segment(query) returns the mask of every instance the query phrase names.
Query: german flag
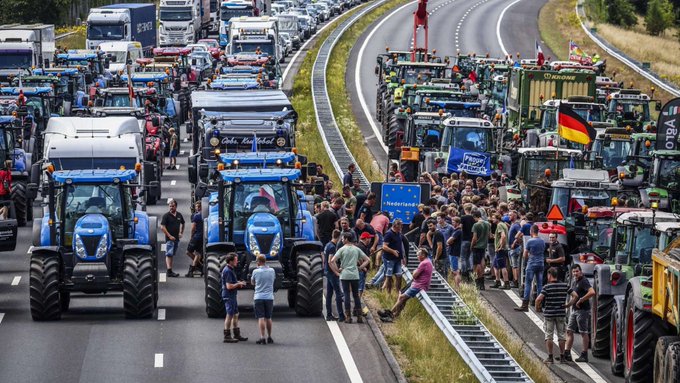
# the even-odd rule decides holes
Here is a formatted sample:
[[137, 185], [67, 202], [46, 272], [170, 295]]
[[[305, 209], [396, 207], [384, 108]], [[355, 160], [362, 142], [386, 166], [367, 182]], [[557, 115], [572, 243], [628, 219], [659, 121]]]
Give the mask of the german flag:
[[560, 102], [558, 113], [558, 133], [560, 137], [570, 141], [586, 145], [592, 142], [596, 136], [596, 130], [570, 107]]

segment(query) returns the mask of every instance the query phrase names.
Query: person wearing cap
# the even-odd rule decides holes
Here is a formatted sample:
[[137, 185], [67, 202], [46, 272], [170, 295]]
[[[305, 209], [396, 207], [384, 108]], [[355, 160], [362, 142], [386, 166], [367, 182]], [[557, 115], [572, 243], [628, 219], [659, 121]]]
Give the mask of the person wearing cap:
[[[357, 318], [357, 323], [363, 323], [363, 316], [361, 310], [361, 304], [359, 294], [359, 269], [365, 269], [370, 263], [370, 259], [352, 242], [353, 236], [348, 232], [343, 234], [343, 247], [338, 250], [332, 257], [329, 264], [333, 272], [339, 277], [345, 297], [344, 303], [345, 313], [345, 323], [352, 323], [351, 296], [354, 300], [354, 313]], [[336, 262], [340, 263], [339, 268]]]
[[172, 169], [176, 169], [176, 158], [178, 154], [179, 146], [179, 140], [174, 128], [170, 128], [169, 131], [170, 138], [169, 139], [169, 145], [170, 149], [169, 154], [169, 159], [170, 163], [167, 168], [168, 170]]

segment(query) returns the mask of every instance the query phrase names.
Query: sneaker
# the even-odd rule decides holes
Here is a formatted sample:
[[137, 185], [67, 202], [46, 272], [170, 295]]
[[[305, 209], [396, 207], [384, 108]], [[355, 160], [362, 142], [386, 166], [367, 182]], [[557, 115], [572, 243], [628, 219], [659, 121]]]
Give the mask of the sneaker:
[[554, 363], [554, 360], [552, 355], [549, 355], [543, 362], [544, 364], [549, 365]]
[[269, 344], [273, 344], [274, 342], [272, 338], [270, 337], [267, 338], [267, 343]]
[[510, 283], [504, 283], [500, 288], [500, 289], [505, 290], [510, 290], [511, 288], [511, 287]]
[[263, 345], [267, 344], [267, 340], [264, 338], [260, 338], [260, 339], [256, 341], [256, 344], [261, 344]]
[[334, 315], [327, 315], [326, 317], [326, 321], [337, 321], [338, 319], [339, 318], [332, 316]]
[[490, 288], [494, 288], [494, 289], [502, 287], [501, 286], [501, 282], [497, 280], [496, 280], [494, 284], [490, 286]]
[[378, 310], [378, 312], [377, 312], [380, 317], [392, 317], [392, 313], [390, 309], [385, 309], [387, 310]]
[[393, 318], [389, 316], [382, 317], [381, 315], [380, 320], [383, 322], [387, 323], [391, 323], [393, 322]]
[[173, 270], [168, 270], [166, 274], [168, 278], [169, 277], [179, 277], [179, 274], [172, 271]]
[[571, 351], [569, 350], [570, 351], [565, 351], [565, 352], [561, 359], [562, 362], [572, 362]]
[[588, 363], [588, 356], [587, 352], [583, 352], [575, 361], [575, 362], [580, 363]]

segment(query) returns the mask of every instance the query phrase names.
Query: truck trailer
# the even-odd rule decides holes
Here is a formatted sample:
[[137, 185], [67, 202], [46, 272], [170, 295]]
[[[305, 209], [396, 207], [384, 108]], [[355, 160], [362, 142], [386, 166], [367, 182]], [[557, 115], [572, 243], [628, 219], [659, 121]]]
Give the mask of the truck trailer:
[[155, 26], [156, 22], [156, 11], [154, 3], [136, 4], [131, 3], [129, 4], [113, 4], [97, 8], [91, 8], [87, 20], [87, 36], [86, 45], [88, 49], [96, 49], [101, 43], [109, 41], [135, 41], [140, 43], [146, 53], [150, 55], [151, 51], [157, 44], [157, 39]]

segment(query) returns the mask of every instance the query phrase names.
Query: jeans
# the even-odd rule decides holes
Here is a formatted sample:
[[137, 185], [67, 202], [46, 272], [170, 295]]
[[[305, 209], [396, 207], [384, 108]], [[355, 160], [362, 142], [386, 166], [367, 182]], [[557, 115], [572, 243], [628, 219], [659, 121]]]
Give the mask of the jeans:
[[367, 273], [363, 271], [359, 271], [359, 279], [358, 288], [359, 292], [363, 292], [365, 289], [366, 279], [366, 275]]
[[380, 287], [384, 281], [385, 274], [385, 267], [383, 262], [377, 272], [374, 276], [369, 283], [371, 285], [375, 287]]
[[461, 241], [461, 255], [459, 260], [460, 262], [460, 268], [461, 272], [466, 273], [470, 271], [472, 267], [471, 252], [471, 241]]
[[537, 286], [537, 294], [540, 294], [543, 286], [543, 279], [544, 265], [535, 263], [528, 263], [525, 272], [526, 273], [525, 280], [525, 289], [524, 293], [523, 300], [527, 301], [530, 300], [531, 294], [532, 284], [535, 277]]
[[345, 312], [349, 313], [351, 309], [350, 292], [351, 288], [351, 295], [354, 301], [355, 312], [360, 312], [361, 308], [358, 285], [359, 285], [359, 280], [340, 280], [344, 294], [348, 297], [344, 301]]
[[332, 303], [334, 292], [335, 296], [336, 307], [338, 315], [341, 319], [344, 319], [343, 306], [343, 294], [341, 288], [339, 277], [334, 273], [331, 270], [326, 273], [326, 314], [328, 316], [332, 315]]

